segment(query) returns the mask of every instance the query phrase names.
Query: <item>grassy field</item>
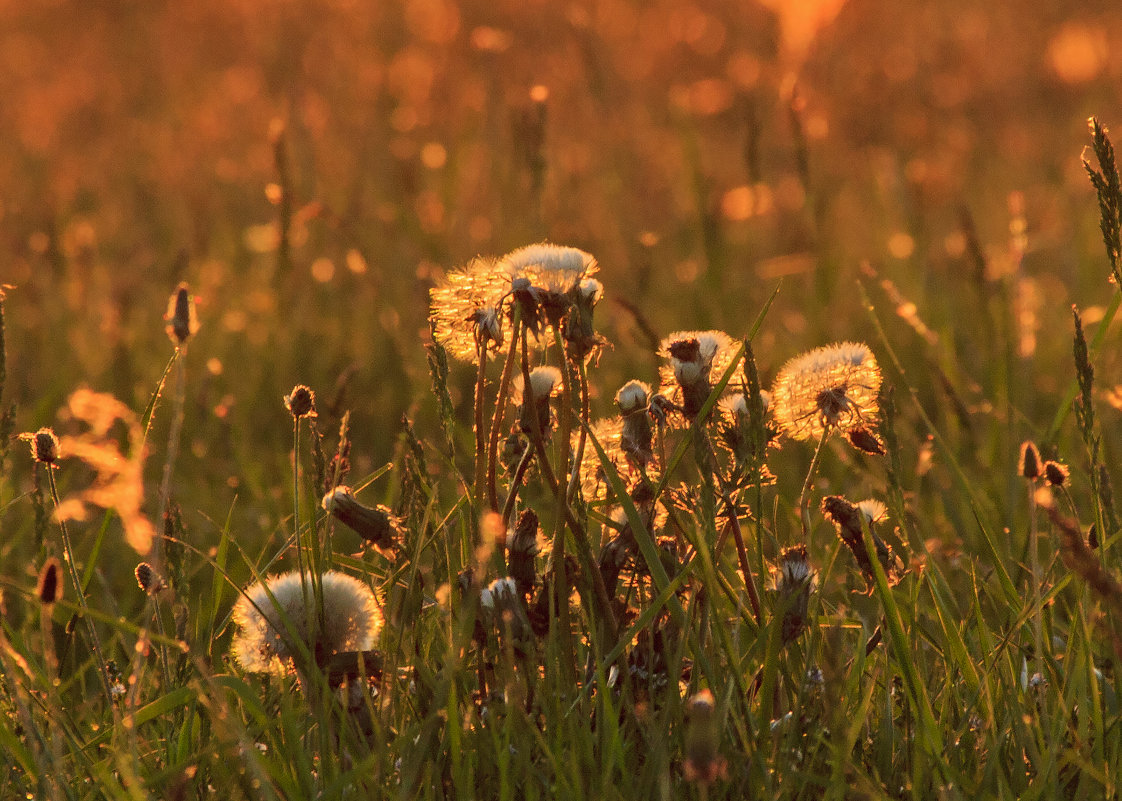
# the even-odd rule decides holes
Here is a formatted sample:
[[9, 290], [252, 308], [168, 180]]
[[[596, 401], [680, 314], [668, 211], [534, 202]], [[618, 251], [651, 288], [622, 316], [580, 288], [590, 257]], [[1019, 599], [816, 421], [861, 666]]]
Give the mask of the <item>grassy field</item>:
[[0, 799], [658, 798], [1116, 799], [1122, 768], [1122, 527], [1116, 494], [1122, 403], [1120, 185], [1107, 125], [1120, 126], [1122, 17], [1110, 8], [938, 2], [905, 11], [880, 2], [537, 3], [425, 0], [378, 4], [253, 0], [141, 6], [0, 2], [0, 298]]

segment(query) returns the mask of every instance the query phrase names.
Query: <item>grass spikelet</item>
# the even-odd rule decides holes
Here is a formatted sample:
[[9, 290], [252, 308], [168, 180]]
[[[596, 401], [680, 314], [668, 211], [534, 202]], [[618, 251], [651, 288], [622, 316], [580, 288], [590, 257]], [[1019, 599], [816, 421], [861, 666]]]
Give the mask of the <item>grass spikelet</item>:
[[1088, 124], [1092, 139], [1092, 148], [1100, 169], [1095, 169], [1085, 155], [1081, 161], [1097, 194], [1100, 210], [1100, 226], [1114, 280], [1122, 292], [1122, 190], [1113, 147], [1106, 128], [1101, 125], [1095, 117], [1090, 117]]

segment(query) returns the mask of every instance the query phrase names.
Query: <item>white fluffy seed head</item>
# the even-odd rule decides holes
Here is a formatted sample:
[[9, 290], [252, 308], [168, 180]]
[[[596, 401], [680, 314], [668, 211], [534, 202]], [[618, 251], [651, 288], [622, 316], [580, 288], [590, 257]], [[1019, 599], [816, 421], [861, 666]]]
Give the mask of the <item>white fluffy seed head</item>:
[[[543, 366], [530, 371], [529, 375], [534, 399], [540, 401], [551, 396], [556, 388], [560, 386], [562, 377], [559, 369], [551, 366]], [[522, 403], [524, 394], [524, 379], [522, 375], [517, 375], [514, 380], [513, 385], [516, 402]]]
[[646, 383], [636, 380], [630, 380], [618, 391], [615, 400], [622, 414], [626, 415], [648, 407], [651, 389]]
[[374, 592], [362, 581], [337, 571], [327, 571], [321, 575], [323, 603], [322, 629], [314, 631], [320, 617], [317, 610], [308, 606], [315, 603], [311, 574], [291, 571], [254, 584], [247, 588], [234, 606], [232, 617], [239, 629], [231, 646], [234, 656], [243, 669], [252, 672], [282, 671], [288, 668], [299, 651], [296, 641], [300, 641], [313, 655], [317, 649], [326, 654], [369, 650], [377, 639], [383, 620]]

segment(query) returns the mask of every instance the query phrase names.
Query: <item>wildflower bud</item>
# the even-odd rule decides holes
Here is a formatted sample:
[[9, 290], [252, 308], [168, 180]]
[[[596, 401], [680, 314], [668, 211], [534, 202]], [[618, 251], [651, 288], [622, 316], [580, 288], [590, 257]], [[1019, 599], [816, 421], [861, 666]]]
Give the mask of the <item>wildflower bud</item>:
[[1044, 463], [1043, 472], [1045, 478], [1049, 485], [1059, 487], [1063, 487], [1067, 485], [1070, 471], [1067, 466], [1055, 461], [1049, 460]]
[[868, 556], [863, 537], [863, 526], [868, 526], [874, 542], [877, 558], [890, 581], [894, 576], [894, 564], [895, 560], [890, 548], [882, 541], [873, 529], [873, 522], [883, 514], [883, 504], [877, 509], [868, 502], [862, 502], [864, 506], [852, 503], [841, 496], [828, 496], [823, 499], [822, 506], [823, 513], [833, 522], [843, 543], [850, 549], [867, 582], [872, 582], [874, 575], [874, 570]]
[[577, 361], [583, 360], [601, 341], [593, 328], [593, 310], [603, 294], [602, 284], [594, 278], [587, 278], [570, 291], [571, 305], [563, 323], [562, 329], [570, 357]]
[[33, 433], [21, 434], [20, 438], [29, 442], [33, 459], [38, 463], [44, 464], [50, 467], [57, 467], [59, 456], [59, 441], [52, 429], [44, 427]]
[[61, 599], [63, 592], [63, 585], [60, 574], [61, 569], [58, 560], [53, 557], [49, 557], [40, 572], [38, 578], [36, 593], [41, 603], [46, 606], [52, 605]]
[[180, 284], [169, 300], [167, 311], [164, 318], [166, 322], [166, 332], [174, 344], [181, 346], [198, 331], [199, 327], [194, 300], [185, 282]]
[[521, 513], [513, 532], [509, 539], [509, 567], [511, 575], [516, 581], [518, 590], [523, 596], [533, 591], [536, 578], [535, 559], [540, 550], [538, 535], [539, 518], [533, 510], [527, 509]]
[[876, 455], [884, 455], [886, 452], [884, 446], [879, 437], [866, 427], [858, 427], [850, 430], [847, 434], [848, 440], [853, 447], [865, 453]]
[[[660, 352], [670, 360], [670, 369], [674, 380], [681, 389], [683, 414], [691, 421], [696, 418], [711, 391], [710, 374], [715, 370], [720, 374], [727, 367], [732, 354], [732, 341], [726, 333], [714, 330], [701, 332], [691, 331], [674, 333], [664, 340]], [[664, 374], [664, 385], [668, 382]]]
[[495, 625], [500, 633], [510, 636], [516, 642], [523, 640], [529, 636], [532, 630], [527, 612], [515, 579], [510, 577], [497, 579], [480, 591], [480, 607], [488, 614], [494, 616]]
[[393, 547], [400, 532], [400, 524], [385, 506], [367, 507], [356, 500], [349, 486], [338, 486], [323, 496], [321, 503], [322, 508], [342, 523], [379, 548]]
[[289, 395], [284, 396], [285, 406], [294, 418], [311, 417], [316, 417], [315, 398], [315, 392], [304, 385], [296, 385]]
[[653, 459], [653, 434], [649, 411], [650, 388], [644, 383], [633, 380], [623, 386], [616, 395], [616, 401], [623, 415], [620, 444], [621, 450], [643, 470]]
[[1023, 477], [1032, 480], [1037, 479], [1041, 474], [1041, 458], [1038, 450], [1035, 444], [1030, 441], [1026, 441], [1022, 444], [1018, 469], [1018, 473]]
[[557, 368], [545, 366], [536, 368], [529, 373], [530, 384], [528, 392], [520, 376], [515, 379], [515, 389], [521, 405], [519, 421], [521, 430], [527, 434], [533, 434], [535, 427], [533, 414], [537, 416], [537, 429], [544, 439], [551, 427], [551, 416], [549, 400], [554, 390], [561, 382], [561, 373]]
[[805, 628], [812, 577], [808, 562], [808, 553], [805, 545], [800, 544], [783, 549], [779, 563], [780, 573], [777, 589], [779, 600], [779, 608], [783, 609], [782, 628], [783, 643], [788, 643], [797, 638]]
[[141, 590], [150, 595], [155, 595], [162, 591], [166, 586], [165, 582], [158, 572], [149, 564], [145, 562], [141, 562], [136, 567], [134, 572], [137, 583]]
[[716, 717], [715, 701], [711, 691], [705, 689], [690, 698], [687, 704], [687, 726], [685, 736], [685, 751], [684, 772], [686, 780], [707, 786], [726, 774], [726, 762], [719, 754], [719, 729]]

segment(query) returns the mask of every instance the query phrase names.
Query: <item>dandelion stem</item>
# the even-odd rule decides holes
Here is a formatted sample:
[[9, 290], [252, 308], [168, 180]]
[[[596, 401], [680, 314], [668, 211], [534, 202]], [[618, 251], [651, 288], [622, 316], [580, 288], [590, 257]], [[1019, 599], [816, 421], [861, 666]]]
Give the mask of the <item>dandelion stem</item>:
[[580, 485], [580, 470], [587, 441], [587, 430], [586, 425], [590, 423], [590, 408], [587, 371], [585, 361], [581, 360], [578, 368], [579, 372], [581, 399], [581, 420], [585, 423], [581, 427], [567, 490], [568, 503], [572, 503], [575, 499], [577, 489]]
[[[110, 708], [113, 708], [113, 698], [108, 679], [107, 666], [94, 623], [88, 614], [88, 609], [80, 577], [77, 572], [73, 549], [65, 521], [60, 519], [59, 524], [67, 564], [75, 590], [82, 617], [86, 624], [91, 645], [96, 657], [103, 690]], [[53, 469], [47, 465], [46, 470], [53, 503], [57, 511], [60, 505], [60, 500], [54, 475]]]
[[488, 451], [487, 484], [488, 505], [491, 511], [499, 511], [496, 483], [499, 436], [506, 410], [507, 400], [517, 349], [516, 347], [521, 326], [521, 308], [515, 304], [512, 320], [512, 339], [500, 380], [494, 413], [489, 434], [490, 439]]
[[735, 504], [729, 495], [725, 495], [724, 500], [728, 513], [727, 525], [733, 536], [750, 603], [757, 623], [762, 625], [762, 612], [758, 593], [746, 550]]
[[811, 527], [809, 511], [809, 498], [814, 477], [827, 439], [831, 431], [831, 426], [825, 426], [813, 456], [809, 469], [800, 494], [799, 501], [800, 516], [803, 530], [804, 540], [809, 540]]
[[482, 504], [486, 485], [486, 432], [484, 428], [484, 399], [486, 379], [487, 353], [487, 344], [485, 339], [480, 338], [477, 346], [478, 360], [478, 370], [475, 389], [474, 418], [475, 440], [475, 470], [474, 474], [475, 494], [475, 501], [478, 506]]
[[510, 486], [507, 498], [504, 504], [502, 512], [502, 524], [504, 531], [508, 526], [524, 475], [534, 454], [534, 449], [527, 446], [520, 460]]

